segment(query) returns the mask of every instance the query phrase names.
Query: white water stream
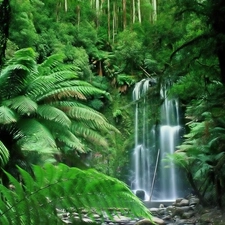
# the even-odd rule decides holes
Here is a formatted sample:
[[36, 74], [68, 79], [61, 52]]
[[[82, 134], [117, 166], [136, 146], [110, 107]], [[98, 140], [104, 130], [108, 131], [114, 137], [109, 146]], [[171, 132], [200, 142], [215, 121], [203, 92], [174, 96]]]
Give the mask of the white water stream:
[[[134, 174], [131, 186], [132, 190], [141, 190], [145, 191], [145, 200], [149, 199], [150, 194], [152, 194], [151, 199], [154, 200], [173, 200], [178, 197], [177, 188], [178, 190], [178, 182], [176, 169], [172, 162], [163, 160], [168, 156], [166, 155], [175, 152], [176, 147], [179, 143], [181, 137], [180, 132], [181, 130], [178, 99], [168, 99], [166, 95], [166, 90], [162, 88], [161, 92], [161, 96], [164, 100], [161, 108], [160, 125], [151, 127], [149, 125], [147, 113], [149, 109], [148, 99], [145, 95], [151, 85], [150, 79], [144, 79], [137, 83], [133, 91], [133, 100], [136, 101], [135, 112], [135, 145], [133, 155], [133, 172]], [[160, 154], [153, 192], [151, 192], [153, 181], [154, 173], [156, 165], [158, 148], [160, 150]], [[143, 102], [141, 108], [139, 100]]]

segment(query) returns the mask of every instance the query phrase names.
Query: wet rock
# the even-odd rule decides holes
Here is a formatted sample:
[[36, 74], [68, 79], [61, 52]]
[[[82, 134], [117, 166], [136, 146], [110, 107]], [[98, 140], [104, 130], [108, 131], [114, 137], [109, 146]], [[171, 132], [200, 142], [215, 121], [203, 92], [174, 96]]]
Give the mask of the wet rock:
[[152, 225], [155, 224], [150, 221], [151, 220], [146, 219], [142, 219], [144, 220], [141, 220], [134, 224], [137, 225]]
[[138, 198], [142, 200], [145, 200], [145, 191], [141, 190], [137, 190], [136, 193], [135, 193]]
[[185, 212], [182, 214], [182, 218], [185, 219], [189, 219], [195, 215], [194, 211], [188, 211], [190, 212]]
[[197, 198], [193, 196], [189, 199], [189, 205], [194, 205], [195, 206], [199, 204], [200, 200]]

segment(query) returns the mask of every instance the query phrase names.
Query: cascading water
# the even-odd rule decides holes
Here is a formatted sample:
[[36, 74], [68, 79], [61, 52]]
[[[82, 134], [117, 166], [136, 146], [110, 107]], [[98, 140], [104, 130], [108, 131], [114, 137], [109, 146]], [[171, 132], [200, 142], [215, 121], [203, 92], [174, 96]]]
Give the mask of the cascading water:
[[[164, 101], [161, 107], [160, 125], [151, 127], [149, 126], [148, 109], [149, 105], [145, 95], [152, 84], [152, 80], [148, 79], [143, 79], [135, 85], [133, 92], [133, 99], [136, 103], [135, 110], [135, 145], [133, 155], [133, 178], [131, 186], [133, 191], [141, 190], [145, 192], [145, 200], [149, 200], [149, 195], [152, 200], [173, 200], [179, 196], [178, 190], [178, 181], [177, 176], [178, 172], [172, 162], [163, 160], [168, 156], [166, 155], [175, 152], [176, 147], [181, 139], [181, 130], [178, 100], [176, 99], [167, 99], [165, 87], [161, 89], [161, 96], [164, 100]], [[158, 166], [156, 165], [158, 148], [160, 152], [159, 162]], [[143, 102], [142, 107], [140, 107], [140, 102]], [[153, 173], [157, 167], [156, 174]], [[154, 184], [154, 190], [153, 187], [153, 182]]]
[[[133, 155], [134, 173], [134, 178], [131, 187], [134, 191], [138, 190], [142, 190], [146, 193], [145, 199], [149, 195], [151, 182], [151, 169], [152, 171], [151, 164], [152, 164], [151, 159], [151, 154], [152, 148], [156, 148], [150, 144], [155, 144], [154, 142], [150, 143], [150, 139], [154, 139], [155, 135], [155, 130], [153, 129], [149, 133], [149, 126], [147, 122], [146, 124], [147, 116], [148, 104], [146, 103], [146, 99], [145, 95], [148, 89], [152, 84], [153, 80], [149, 79], [144, 79], [137, 83], [136, 83], [135, 87], [133, 91], [133, 99], [136, 103], [135, 110], [135, 146]], [[139, 100], [142, 96], [144, 105], [140, 108]]]
[[176, 150], [176, 146], [180, 144], [179, 143], [181, 139], [181, 135], [182, 127], [180, 124], [180, 117], [178, 100], [173, 98], [172, 100], [167, 98], [166, 88], [161, 88], [161, 96], [164, 100], [164, 101], [161, 107], [161, 117], [159, 129], [159, 145], [160, 153], [159, 174], [159, 178], [156, 184], [156, 190], [159, 194], [159, 198], [165, 200], [173, 200], [179, 196], [178, 190], [179, 188], [178, 172], [174, 164], [170, 160], [165, 161], [167, 154], [172, 154]]

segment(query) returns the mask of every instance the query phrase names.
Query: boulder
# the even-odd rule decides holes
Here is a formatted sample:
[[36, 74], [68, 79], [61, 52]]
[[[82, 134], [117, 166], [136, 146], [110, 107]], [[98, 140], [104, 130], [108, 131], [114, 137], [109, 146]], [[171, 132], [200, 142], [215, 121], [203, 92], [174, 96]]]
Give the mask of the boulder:
[[200, 201], [199, 200], [197, 197], [192, 196], [189, 200], [189, 205], [194, 205], [194, 206], [198, 205]]
[[145, 191], [143, 190], [136, 190], [136, 193], [135, 193], [138, 198], [142, 200], [145, 200]]
[[135, 225], [165, 225], [166, 224], [165, 221], [157, 217], [152, 217], [152, 221], [148, 220], [149, 219], [144, 219], [137, 222]]

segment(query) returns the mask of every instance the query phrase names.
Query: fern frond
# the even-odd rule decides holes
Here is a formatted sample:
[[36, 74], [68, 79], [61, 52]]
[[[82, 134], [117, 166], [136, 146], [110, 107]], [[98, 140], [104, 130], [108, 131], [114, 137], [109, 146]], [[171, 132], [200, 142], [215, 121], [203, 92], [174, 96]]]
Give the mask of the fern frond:
[[45, 61], [40, 64], [39, 64], [38, 68], [39, 72], [42, 72], [42, 69], [45, 68], [53, 69], [58, 66], [58, 64], [63, 62], [64, 57], [63, 54], [55, 54], [53, 55], [52, 55], [45, 59]]
[[9, 152], [8, 150], [2, 142], [0, 140], [0, 167], [3, 167], [8, 163], [9, 159], [10, 155], [9, 157]]
[[94, 215], [97, 211], [102, 217], [106, 214], [113, 217], [113, 213], [110, 209], [114, 208], [122, 210], [127, 209], [128, 215], [127, 216], [152, 219], [148, 209], [143, 204], [129, 189], [123, 182], [100, 173], [92, 169], [83, 171], [77, 168], [71, 168], [63, 164], [56, 166], [47, 163], [43, 168], [39, 166], [34, 166], [34, 179], [28, 173], [21, 169], [19, 169], [21, 178], [23, 182], [23, 188], [18, 181], [9, 174], [7, 174], [11, 183], [15, 188], [14, 192], [0, 185], [0, 189], [2, 196], [0, 203], [1, 210], [0, 215], [0, 223], [5, 225], [12, 224], [21, 225], [25, 223], [30, 225], [49, 224], [63, 224], [63, 222], [57, 214], [57, 209], [64, 210], [71, 213], [76, 212], [82, 220], [82, 211], [86, 210], [94, 222]]
[[4, 124], [3, 125], [17, 122], [17, 117], [16, 115], [12, 110], [5, 106], [0, 106], [0, 124]]
[[0, 75], [0, 83], [1, 87], [0, 92], [0, 97], [4, 99], [9, 99], [7, 98], [13, 97], [19, 95], [22, 90], [24, 89], [25, 85], [24, 81], [28, 75], [29, 74], [29, 70], [26, 66], [19, 64], [15, 64], [17, 65], [10, 65], [3, 69]]
[[112, 130], [113, 131], [119, 133], [119, 132], [115, 127], [108, 123], [108, 121], [98, 113], [94, 113], [97, 111], [93, 110], [91, 111], [86, 108], [76, 107], [70, 107], [72, 108], [68, 110], [67, 115], [73, 119], [78, 120], [85, 121], [87, 122], [96, 129], [106, 131]]
[[104, 118], [106, 121], [106, 117], [102, 114], [89, 106], [88, 106], [77, 101], [66, 101], [60, 100], [62, 101], [56, 101], [49, 103], [49, 104], [54, 106], [66, 112], [72, 107], [77, 107], [84, 108], [90, 111], [92, 111], [98, 114]]
[[34, 113], [37, 109], [37, 103], [32, 100], [29, 98], [25, 96], [18, 96], [5, 101], [4, 102], [3, 104], [14, 110], [15, 110], [21, 115], [29, 115]]
[[76, 77], [75, 73], [70, 71], [58, 71], [60, 72], [51, 73], [51, 74], [47, 76], [43, 76], [35, 77], [34, 78], [27, 86], [26, 91], [26, 95], [33, 99], [35, 99], [40, 96], [41, 96], [56, 88], [56, 85]]
[[38, 105], [37, 113], [39, 116], [51, 122], [52, 121], [53, 121], [60, 124], [62, 126], [68, 127], [69, 128], [71, 124], [71, 122], [70, 120], [64, 112], [59, 109], [56, 108], [50, 105], [40, 105], [39, 107]]
[[58, 131], [53, 134], [55, 138], [59, 141], [63, 143], [71, 149], [73, 150], [75, 149], [79, 151], [79, 152], [83, 152], [85, 151], [84, 148], [83, 143], [82, 145], [81, 140], [76, 137], [72, 132], [67, 129], [62, 129], [62, 126]]
[[91, 129], [85, 123], [79, 122], [81, 123], [77, 122], [76, 123], [72, 123], [71, 130], [76, 136], [83, 137], [81, 138], [92, 144], [102, 146], [106, 148], [108, 147], [108, 144], [105, 138], [97, 132], [96, 131]]
[[68, 98], [73, 98], [77, 99], [86, 100], [86, 99], [85, 95], [80, 92], [79, 88], [73, 87], [65, 87], [67, 88], [62, 88], [53, 90], [48, 92], [49, 93], [44, 94], [41, 96], [37, 97], [36, 101], [42, 101], [50, 99], [55, 100], [62, 100]]
[[54, 139], [52, 135], [43, 124], [39, 123], [37, 120], [33, 119], [26, 119], [22, 120], [22, 118], [17, 124], [17, 126], [23, 134], [25, 136], [18, 140], [18, 144], [21, 146], [21, 150], [30, 151], [35, 151], [47, 153], [53, 153], [58, 152], [58, 150]]

